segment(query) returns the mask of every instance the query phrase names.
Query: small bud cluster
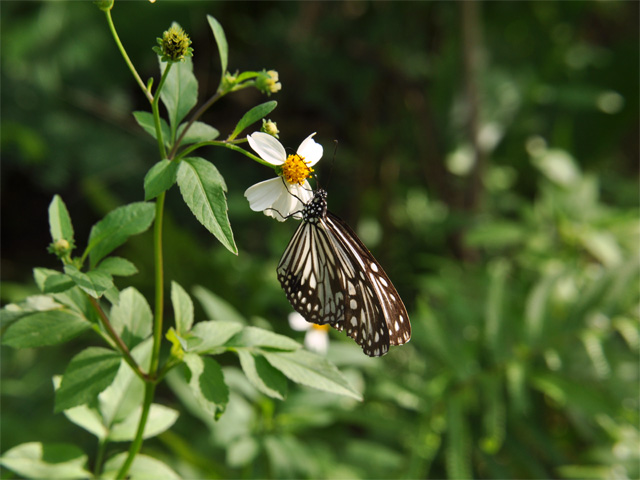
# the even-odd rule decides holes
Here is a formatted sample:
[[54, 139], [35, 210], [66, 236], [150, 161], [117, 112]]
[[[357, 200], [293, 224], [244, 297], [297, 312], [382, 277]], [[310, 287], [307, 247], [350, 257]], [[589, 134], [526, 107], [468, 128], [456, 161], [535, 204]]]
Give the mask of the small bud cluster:
[[187, 57], [191, 57], [194, 50], [188, 46], [192, 43], [190, 39], [183, 29], [174, 24], [170, 29], [164, 32], [162, 38], [158, 38], [157, 41], [159, 46], [152, 49], [161, 56], [161, 60], [165, 62], [174, 62], [183, 61]]

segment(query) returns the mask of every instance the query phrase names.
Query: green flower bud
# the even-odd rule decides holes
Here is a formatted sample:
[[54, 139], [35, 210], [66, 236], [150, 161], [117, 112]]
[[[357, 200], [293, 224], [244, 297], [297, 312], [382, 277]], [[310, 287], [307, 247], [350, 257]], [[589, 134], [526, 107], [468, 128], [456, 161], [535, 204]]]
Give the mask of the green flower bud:
[[260, 73], [256, 80], [256, 88], [270, 96], [272, 92], [275, 93], [281, 90], [282, 86], [279, 82], [279, 77], [278, 72], [274, 70], [264, 71]]
[[187, 57], [191, 57], [192, 55], [193, 49], [188, 46], [192, 43], [190, 39], [183, 29], [176, 25], [172, 25], [170, 29], [164, 32], [162, 38], [157, 38], [158, 47], [154, 47], [153, 50], [159, 55], [161, 55], [161, 60], [164, 62], [175, 62], [182, 61]]
[[114, 4], [114, 0], [97, 0], [93, 3], [101, 10], [106, 12], [111, 10], [112, 9]]
[[72, 251], [74, 246], [66, 239], [61, 238], [54, 242], [49, 245], [48, 251], [53, 254], [60, 258], [66, 257]]
[[276, 138], [279, 138], [278, 133], [279, 135], [279, 131], [276, 123], [270, 120], [267, 120], [263, 118], [262, 120], [262, 124], [261, 131], [270, 135]]

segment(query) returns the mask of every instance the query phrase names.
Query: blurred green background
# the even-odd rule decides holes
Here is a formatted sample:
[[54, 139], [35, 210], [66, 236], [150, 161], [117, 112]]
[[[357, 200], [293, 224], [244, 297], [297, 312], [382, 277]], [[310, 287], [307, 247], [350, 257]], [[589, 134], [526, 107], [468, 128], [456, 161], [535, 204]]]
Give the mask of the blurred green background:
[[[159, 390], [159, 402], [184, 411], [174, 428], [143, 447], [187, 478], [639, 478], [638, 399], [639, 304], [638, 219], [638, 2], [166, 2], [117, 2], [112, 14], [120, 36], [143, 79], [158, 75], [154, 41], [175, 20], [192, 36], [200, 102], [215, 93], [220, 65], [205, 14], [215, 15], [224, 28], [230, 45], [230, 70], [277, 69], [283, 89], [271, 97], [280, 103], [269, 118], [278, 123], [282, 143], [293, 149], [312, 131], [326, 152], [316, 171], [329, 196], [329, 208], [352, 225], [385, 268], [406, 303], [413, 326], [412, 342], [379, 359], [366, 359], [357, 345], [334, 331], [328, 355], [364, 393], [364, 403], [292, 387], [287, 401], [278, 402], [254, 392], [240, 374], [236, 357], [222, 357], [233, 396], [221, 421], [203, 421], [167, 387]], [[69, 207], [80, 247], [92, 224], [116, 206], [143, 199], [142, 176], [158, 160], [156, 144], [135, 123], [131, 111], [150, 110], [111, 40], [103, 14], [89, 2], [3, 2], [1, 15], [2, 303], [17, 301], [36, 292], [30, 273], [34, 266], [57, 268], [56, 259], [48, 254], [47, 205], [57, 192]], [[296, 225], [279, 223], [251, 211], [242, 193], [252, 184], [271, 177], [271, 172], [235, 153], [211, 148], [199, 152], [218, 167], [228, 183], [229, 215], [240, 253], [236, 258], [218, 244], [192, 216], [174, 188], [167, 197], [165, 253], [166, 276], [190, 290], [197, 285], [210, 289], [254, 323], [302, 340], [286, 323], [290, 308], [276, 280], [275, 267]], [[65, 346], [30, 350], [2, 349], [2, 452], [25, 441], [71, 441], [95, 453], [93, 438], [53, 411], [52, 375], [61, 374], [72, 355], [98, 339], [86, 335]], [[227, 135], [244, 112], [267, 98], [248, 89], [224, 99], [202, 118]], [[141, 273], [127, 280], [150, 298], [152, 291], [151, 236], [137, 236], [119, 252], [137, 265]]]

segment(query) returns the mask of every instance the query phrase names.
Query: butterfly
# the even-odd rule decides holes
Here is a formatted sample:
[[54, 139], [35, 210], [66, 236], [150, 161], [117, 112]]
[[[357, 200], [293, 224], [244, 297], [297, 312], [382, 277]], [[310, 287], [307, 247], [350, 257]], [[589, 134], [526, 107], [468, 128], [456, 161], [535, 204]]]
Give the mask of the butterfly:
[[292, 307], [309, 322], [322, 325], [328, 324], [340, 331], [345, 330], [362, 348], [366, 356], [377, 357], [387, 353], [391, 345], [400, 345], [409, 341], [411, 336], [411, 326], [405, 306], [389, 278], [380, 265], [351, 228], [342, 220], [327, 210], [327, 192], [319, 188], [302, 210], [302, 221], [290, 241], [277, 267], [277, 277]]

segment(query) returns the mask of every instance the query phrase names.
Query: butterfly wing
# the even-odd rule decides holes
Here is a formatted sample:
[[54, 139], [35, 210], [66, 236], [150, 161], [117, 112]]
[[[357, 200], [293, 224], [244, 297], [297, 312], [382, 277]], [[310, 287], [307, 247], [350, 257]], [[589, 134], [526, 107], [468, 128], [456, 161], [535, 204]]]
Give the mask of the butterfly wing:
[[[375, 324], [375, 321], [386, 322], [390, 345], [401, 345], [409, 341], [411, 336], [411, 328], [408, 314], [404, 305], [393, 284], [381, 266], [351, 228], [343, 220], [327, 211], [326, 220], [336, 242], [340, 244], [352, 259], [357, 276], [365, 307], [373, 306], [375, 320], [369, 320]], [[370, 331], [375, 332], [377, 327], [373, 324]], [[348, 327], [351, 321], [347, 319], [346, 323]], [[381, 311], [377, 311], [378, 307]]]
[[284, 253], [277, 268], [277, 277], [289, 301], [295, 310], [303, 316], [307, 321], [318, 324], [329, 324], [338, 330], [343, 331], [344, 307], [342, 287], [334, 254], [331, 243], [326, 233], [317, 223], [301, 222]]

